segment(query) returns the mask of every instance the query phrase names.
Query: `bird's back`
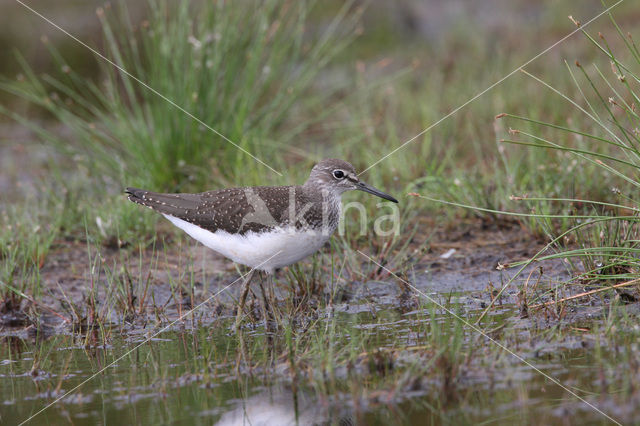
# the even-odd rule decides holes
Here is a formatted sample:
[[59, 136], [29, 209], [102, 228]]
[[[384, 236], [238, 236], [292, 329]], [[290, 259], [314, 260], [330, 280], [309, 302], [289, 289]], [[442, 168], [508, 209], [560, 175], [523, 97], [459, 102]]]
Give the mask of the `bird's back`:
[[257, 187], [230, 188], [192, 194], [188, 193], [158, 193], [135, 188], [126, 188], [129, 200], [151, 208], [165, 215], [175, 217], [211, 232], [224, 231], [229, 233], [243, 235], [249, 232], [259, 233], [270, 231], [278, 227], [288, 227], [293, 225], [297, 229], [320, 228], [325, 225], [331, 233], [336, 227], [340, 216], [339, 200], [313, 198], [307, 195], [301, 186]]

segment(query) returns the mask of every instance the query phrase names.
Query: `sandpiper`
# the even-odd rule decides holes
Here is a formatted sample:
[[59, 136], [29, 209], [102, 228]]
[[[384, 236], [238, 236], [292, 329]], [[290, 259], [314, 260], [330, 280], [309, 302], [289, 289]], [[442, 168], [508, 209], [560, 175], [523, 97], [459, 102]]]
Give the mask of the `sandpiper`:
[[359, 180], [354, 168], [350, 163], [337, 159], [324, 159], [314, 166], [307, 181], [301, 186], [257, 187], [231, 188], [192, 194], [188, 193], [157, 193], [130, 187], [126, 189], [129, 200], [148, 207], [162, 214], [176, 226], [207, 247], [236, 262], [252, 268], [244, 280], [243, 291], [237, 313], [236, 324], [239, 323], [249, 289], [249, 284], [255, 270], [260, 270], [270, 274], [276, 269], [293, 264], [311, 255], [323, 246], [338, 226], [341, 213], [341, 195], [348, 190], [361, 190], [393, 202], [398, 202], [395, 198]]

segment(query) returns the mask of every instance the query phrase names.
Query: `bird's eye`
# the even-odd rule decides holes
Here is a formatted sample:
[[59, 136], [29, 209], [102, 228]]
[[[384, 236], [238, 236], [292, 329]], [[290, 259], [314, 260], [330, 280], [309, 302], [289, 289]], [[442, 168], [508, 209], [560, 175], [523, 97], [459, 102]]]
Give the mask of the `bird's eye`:
[[333, 176], [337, 179], [343, 179], [345, 176], [344, 172], [341, 170], [334, 170], [333, 172]]

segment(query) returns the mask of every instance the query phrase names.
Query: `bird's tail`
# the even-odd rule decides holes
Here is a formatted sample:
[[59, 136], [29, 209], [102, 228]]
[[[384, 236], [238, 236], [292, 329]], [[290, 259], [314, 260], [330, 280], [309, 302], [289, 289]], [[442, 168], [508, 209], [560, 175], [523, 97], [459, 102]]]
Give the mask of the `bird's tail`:
[[182, 217], [197, 209], [202, 202], [200, 194], [158, 193], [140, 189], [129, 187], [125, 189], [129, 200], [133, 202], [150, 208], [164, 214], [178, 217]]
[[135, 203], [147, 206], [149, 204], [145, 200], [148, 191], [136, 188], [131, 187], [127, 187], [125, 191], [127, 195], [129, 200]]

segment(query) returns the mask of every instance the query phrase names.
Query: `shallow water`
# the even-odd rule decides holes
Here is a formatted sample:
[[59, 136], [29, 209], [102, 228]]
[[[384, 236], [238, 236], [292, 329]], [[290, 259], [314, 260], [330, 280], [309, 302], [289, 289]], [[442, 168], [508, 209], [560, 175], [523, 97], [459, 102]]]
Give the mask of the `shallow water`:
[[[360, 351], [361, 344], [350, 345], [355, 339], [384, 354], [389, 350], [390, 367], [401, 381], [407, 375], [410, 379], [396, 389], [386, 384], [377, 390], [369, 384], [387, 372], [371, 370], [373, 355], [354, 367], [337, 362], [333, 373], [338, 385], [330, 391], [322, 391], [321, 382], [298, 377], [294, 387], [281, 341], [270, 348], [270, 340], [261, 326], [243, 333], [252, 360], [258, 360], [250, 370], [245, 364], [236, 375], [238, 338], [231, 330], [232, 318], [226, 318], [192, 329], [190, 322], [163, 333], [145, 343], [145, 334], [139, 332], [134, 335], [112, 330], [108, 346], [93, 346], [90, 339], [63, 333], [40, 341], [24, 336], [5, 336], [0, 347], [0, 423], [17, 424], [34, 416], [28, 424], [150, 424], [154, 423], [207, 424], [305, 424], [322, 423], [345, 424], [406, 424], [475, 423], [489, 420], [496, 424], [573, 422], [587, 423], [607, 421], [604, 416], [510, 355], [491, 347], [491, 343], [464, 335], [461, 351], [469, 345], [479, 345], [476, 356], [459, 364], [449, 396], [437, 367], [434, 374], [410, 378], [415, 365], [429, 359], [433, 344], [429, 334], [439, 326], [446, 337], [456, 325], [445, 311], [420, 307], [405, 313], [392, 304], [375, 304], [368, 302], [335, 305], [332, 314], [321, 315], [320, 322], [335, 327], [335, 345]], [[524, 358], [595, 403], [607, 405], [614, 392], [601, 377], [610, 374], [592, 366], [606, 364], [613, 369], [618, 361], [610, 354], [594, 354], [593, 346], [579, 337], [564, 339], [564, 344], [542, 346], [528, 340], [512, 349]], [[447, 294], [451, 309], [461, 312], [476, 303], [476, 298], [467, 293]], [[508, 304], [495, 312], [486, 325], [492, 330], [509, 319], [515, 308]], [[81, 383], [81, 388], [37, 414], [45, 407]]]

